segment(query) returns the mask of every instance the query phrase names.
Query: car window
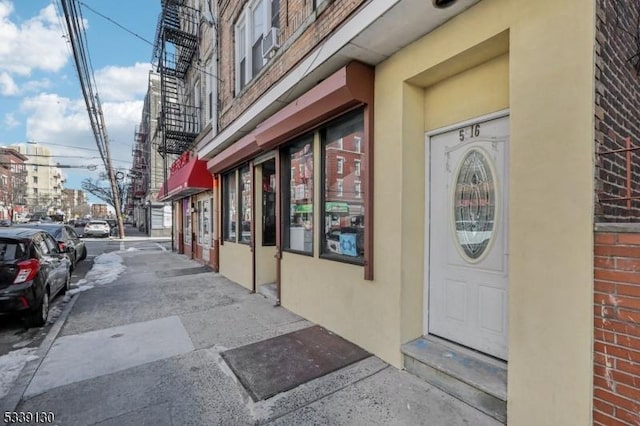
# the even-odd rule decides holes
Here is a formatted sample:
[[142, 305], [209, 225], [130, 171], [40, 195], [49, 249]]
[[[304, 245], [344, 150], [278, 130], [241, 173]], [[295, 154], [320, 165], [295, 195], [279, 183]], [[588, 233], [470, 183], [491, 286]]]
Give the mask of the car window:
[[23, 257], [25, 252], [25, 249], [23, 244], [16, 241], [6, 240], [0, 240], [0, 261], [9, 261], [19, 259]]
[[58, 228], [52, 233], [55, 239], [59, 240], [66, 239], [66, 237], [63, 233], [63, 228], [61, 227], [59, 228]]
[[70, 239], [78, 239], [78, 237], [74, 230], [73, 229], [69, 227], [65, 227], [66, 232], [68, 235]]
[[44, 234], [36, 234], [33, 238], [34, 246], [36, 250], [41, 256], [45, 256], [50, 254], [50, 250], [43, 237]]
[[58, 245], [57, 247], [57, 242], [51, 236], [47, 234], [44, 234], [43, 237], [47, 246], [48, 246], [49, 250], [50, 253], [54, 254], [59, 252]]

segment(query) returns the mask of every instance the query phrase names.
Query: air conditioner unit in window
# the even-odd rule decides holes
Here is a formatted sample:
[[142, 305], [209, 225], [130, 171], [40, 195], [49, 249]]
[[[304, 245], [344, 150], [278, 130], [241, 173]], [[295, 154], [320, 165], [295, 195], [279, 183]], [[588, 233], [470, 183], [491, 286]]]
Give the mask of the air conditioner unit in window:
[[271, 27], [266, 34], [263, 35], [262, 46], [262, 54], [264, 58], [269, 58], [272, 52], [274, 52], [280, 47], [278, 39], [279, 29], [275, 27]]

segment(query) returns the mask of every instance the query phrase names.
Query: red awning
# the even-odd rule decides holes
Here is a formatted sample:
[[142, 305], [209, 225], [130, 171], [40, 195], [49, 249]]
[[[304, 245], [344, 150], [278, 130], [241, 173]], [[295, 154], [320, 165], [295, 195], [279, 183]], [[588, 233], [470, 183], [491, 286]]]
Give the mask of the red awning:
[[208, 172], [205, 160], [198, 160], [194, 158], [189, 160], [186, 164], [179, 169], [171, 173], [167, 181], [163, 183], [157, 197], [157, 201], [169, 201], [189, 196], [193, 194], [208, 190], [212, 190], [213, 186], [213, 176]]

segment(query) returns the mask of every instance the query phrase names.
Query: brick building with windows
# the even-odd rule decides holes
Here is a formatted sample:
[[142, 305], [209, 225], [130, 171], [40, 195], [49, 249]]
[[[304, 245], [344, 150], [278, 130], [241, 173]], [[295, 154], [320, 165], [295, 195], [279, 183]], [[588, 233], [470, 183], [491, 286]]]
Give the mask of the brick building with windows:
[[8, 219], [13, 221], [17, 220], [16, 214], [21, 214], [25, 210], [27, 187], [27, 175], [25, 163], [27, 157], [21, 154], [15, 149], [4, 147], [0, 147], [0, 219]]
[[[637, 424], [640, 352], [637, 348], [640, 295], [637, 286], [637, 197], [638, 95], [637, 6], [605, 0], [452, 0], [194, 1], [165, 3], [197, 11], [200, 23], [216, 22], [211, 38], [199, 39], [197, 32], [174, 42], [186, 46], [193, 42], [216, 46], [183, 54], [181, 92], [166, 91], [165, 112], [183, 111], [180, 133], [167, 120], [159, 127], [172, 137], [159, 148], [182, 156], [172, 165], [161, 199], [173, 202], [174, 239], [176, 250], [213, 265], [221, 274], [254, 292], [273, 287], [275, 302], [352, 341], [396, 367], [408, 370], [499, 420], [517, 424]], [[189, 129], [189, 107], [201, 106], [207, 98], [207, 125]], [[477, 381], [469, 364], [489, 373]], [[203, 72], [200, 63], [219, 63]]]

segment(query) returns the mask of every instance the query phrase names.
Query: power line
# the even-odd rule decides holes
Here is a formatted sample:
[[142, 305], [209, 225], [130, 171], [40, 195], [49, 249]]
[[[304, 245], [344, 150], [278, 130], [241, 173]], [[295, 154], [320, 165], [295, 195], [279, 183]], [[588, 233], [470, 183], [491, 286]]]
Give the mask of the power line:
[[110, 22], [127, 32], [141, 40], [152, 46], [153, 46], [153, 43], [136, 33], [115, 21], [115, 20], [97, 11], [81, 1], [79, 1], [80, 5], [88, 9], [97, 15]]

